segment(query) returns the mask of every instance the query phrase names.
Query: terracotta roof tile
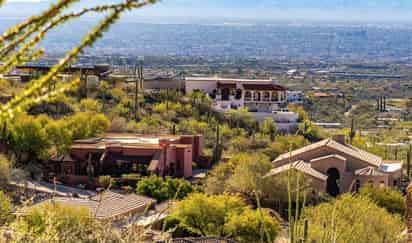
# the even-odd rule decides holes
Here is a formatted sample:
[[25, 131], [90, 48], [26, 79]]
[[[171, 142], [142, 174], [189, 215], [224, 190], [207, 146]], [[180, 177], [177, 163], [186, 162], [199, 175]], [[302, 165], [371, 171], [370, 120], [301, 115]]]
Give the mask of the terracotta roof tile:
[[108, 219], [127, 214], [132, 212], [139, 211], [143, 211], [151, 204], [155, 203], [154, 199], [139, 195], [135, 194], [130, 194], [126, 195], [120, 194], [110, 191], [103, 193], [103, 195], [97, 195], [89, 199], [88, 199], [57, 197], [53, 200], [58, 203], [67, 204], [73, 206], [85, 207], [89, 209], [91, 213], [99, 219]]
[[326, 159], [332, 158], [336, 158], [340, 160], [347, 161], [345, 160], [347, 159], [342, 156], [336, 154], [332, 154], [330, 155], [324, 156], [312, 159], [311, 161], [310, 159], [310, 162], [314, 162]]
[[352, 157], [356, 158], [374, 166], [380, 166], [382, 162], [382, 158], [380, 157], [360, 149], [348, 144], [342, 144], [337, 142], [332, 139], [326, 139], [312, 144], [293, 151], [290, 153], [285, 153], [281, 155], [273, 161], [275, 163], [279, 161], [287, 159], [291, 156], [292, 158], [302, 153], [317, 149], [325, 146], [333, 149]]
[[272, 169], [269, 173], [264, 176], [265, 177], [276, 175], [287, 171], [292, 168], [297, 170], [305, 174], [321, 180], [326, 181], [327, 180], [327, 176], [311, 167], [310, 163], [301, 160], [293, 162], [292, 164], [288, 164]]
[[355, 175], [360, 176], [385, 176], [386, 174], [380, 171], [377, 168], [370, 166], [363, 168], [355, 171]]

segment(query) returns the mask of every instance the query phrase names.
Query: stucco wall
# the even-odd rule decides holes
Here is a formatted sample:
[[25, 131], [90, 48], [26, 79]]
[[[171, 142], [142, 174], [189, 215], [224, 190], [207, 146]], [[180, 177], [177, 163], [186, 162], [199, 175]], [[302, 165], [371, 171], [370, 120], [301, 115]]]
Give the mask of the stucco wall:
[[381, 176], [364, 176], [356, 177], [354, 174], [356, 170], [367, 167], [372, 165], [361, 160], [357, 158], [325, 146], [323, 146], [294, 156], [289, 160], [289, 158], [284, 159], [275, 163], [276, 167], [289, 163], [289, 161], [296, 161], [299, 160], [309, 161], [317, 158], [334, 154], [340, 155], [346, 159], [346, 161], [343, 161], [336, 158], [332, 157], [311, 163], [312, 168], [317, 170], [326, 175], [329, 168], [334, 168], [338, 169], [340, 174], [340, 178], [338, 182], [341, 192], [347, 192], [351, 190], [354, 183], [356, 179], [359, 179], [362, 186], [370, 181], [376, 186], [380, 186], [381, 182], [388, 186], [393, 186], [393, 181], [396, 180], [398, 185], [401, 177], [401, 172], [389, 173], [385, 175]]
[[187, 93], [192, 92], [196, 90], [201, 90], [205, 92], [206, 93], [212, 93], [215, 88], [216, 90], [217, 86], [217, 81], [212, 81], [214, 80], [208, 81], [194, 81], [186, 80], [185, 83], [185, 90]]
[[334, 168], [338, 169], [340, 177], [341, 177], [345, 175], [346, 167], [346, 160], [344, 160], [334, 157], [329, 157], [319, 160], [310, 161], [311, 163], [311, 167], [321, 172], [326, 175], [329, 169]]
[[181, 175], [182, 176], [186, 178], [192, 177], [192, 148], [190, 147], [177, 147], [176, 150], [176, 162], [179, 169], [183, 172]]
[[367, 183], [371, 183], [374, 186], [381, 186], [382, 184], [386, 186], [391, 186], [388, 184], [389, 180], [388, 176], [384, 175], [386, 176], [357, 176], [356, 179], [360, 181], [361, 186], [363, 186], [367, 184]]

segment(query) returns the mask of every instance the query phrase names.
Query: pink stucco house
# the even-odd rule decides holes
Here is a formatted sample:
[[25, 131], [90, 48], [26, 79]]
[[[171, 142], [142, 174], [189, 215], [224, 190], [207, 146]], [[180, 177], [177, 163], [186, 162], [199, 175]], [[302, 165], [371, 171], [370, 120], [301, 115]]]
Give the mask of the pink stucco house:
[[192, 176], [192, 162], [201, 160], [204, 144], [202, 135], [163, 135], [157, 136], [133, 134], [106, 134], [105, 136], [75, 141], [72, 145], [69, 154], [62, 156], [57, 156], [51, 159], [48, 166], [55, 174], [64, 176], [72, 179], [84, 177], [90, 174], [91, 169], [94, 176], [103, 175], [119, 176], [130, 173], [167, 175], [179, 177], [188, 178]]

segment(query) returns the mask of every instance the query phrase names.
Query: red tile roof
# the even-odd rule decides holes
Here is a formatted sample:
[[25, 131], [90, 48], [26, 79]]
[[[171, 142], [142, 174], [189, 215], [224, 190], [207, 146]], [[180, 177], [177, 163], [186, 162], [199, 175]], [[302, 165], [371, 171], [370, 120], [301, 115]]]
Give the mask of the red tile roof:
[[271, 91], [284, 91], [287, 89], [284, 87], [279, 85], [273, 84], [243, 84], [244, 89], [249, 90], [254, 90]]
[[320, 180], [325, 181], [327, 180], [327, 176], [311, 167], [310, 163], [299, 160], [299, 161], [292, 162], [294, 163], [284, 165], [273, 169], [267, 174], [264, 176], [266, 177], [280, 174], [287, 171], [291, 169], [294, 169], [312, 177], [316, 178]]
[[217, 87], [221, 89], [225, 88], [232, 89], [236, 89], [236, 83], [222, 83], [218, 82]]
[[89, 199], [76, 198], [56, 197], [55, 202], [72, 206], [79, 207], [84, 207], [88, 209], [90, 213], [94, 215], [99, 219], [111, 219], [129, 214], [139, 213], [143, 213], [150, 205], [156, 202], [154, 199], [147, 197], [135, 194], [129, 194], [125, 195], [113, 192], [114, 191], [107, 191], [101, 195], [97, 195]]
[[368, 152], [355, 147], [349, 144], [343, 144], [339, 143], [332, 139], [325, 139], [320, 141], [290, 152], [291, 153], [286, 153], [282, 154], [277, 158], [273, 161], [276, 165], [276, 162], [284, 160], [290, 157], [298, 156], [300, 154], [310, 151], [318, 149], [322, 147], [326, 147], [361, 160], [373, 166], [380, 166], [382, 162], [382, 158], [376, 155], [372, 154]]

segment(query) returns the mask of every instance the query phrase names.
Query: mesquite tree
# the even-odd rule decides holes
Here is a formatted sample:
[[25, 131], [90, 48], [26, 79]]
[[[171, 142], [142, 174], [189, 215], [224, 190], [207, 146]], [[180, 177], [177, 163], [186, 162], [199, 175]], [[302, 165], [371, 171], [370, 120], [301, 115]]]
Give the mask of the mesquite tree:
[[[111, 4], [104, 4], [85, 8], [79, 11], [70, 10], [69, 8], [81, 0], [58, 0], [44, 11], [8, 29], [4, 34], [0, 36], [0, 70], [0, 77], [14, 69], [17, 65], [21, 65], [29, 61], [35, 61], [45, 54], [45, 50], [37, 46], [39, 42], [44, 39], [50, 31], [57, 28], [64, 23], [90, 13], [100, 14], [104, 16], [98, 24], [84, 36], [81, 42], [66, 53], [64, 57], [45, 74], [33, 80], [22, 92], [17, 94], [8, 102], [0, 107], [0, 117], [4, 120], [12, 118], [16, 112], [23, 110], [33, 104], [50, 100], [69, 89], [75, 85], [79, 84], [80, 80], [76, 78], [65, 84], [60, 84], [56, 89], [50, 90], [49, 87], [55, 83], [57, 75], [81, 53], [88, 47], [92, 46], [103, 34], [112, 25], [127, 11], [143, 7], [147, 5], [154, 4], [158, 0], [124, 0]], [[0, 0], [0, 7], [6, 0]]]

